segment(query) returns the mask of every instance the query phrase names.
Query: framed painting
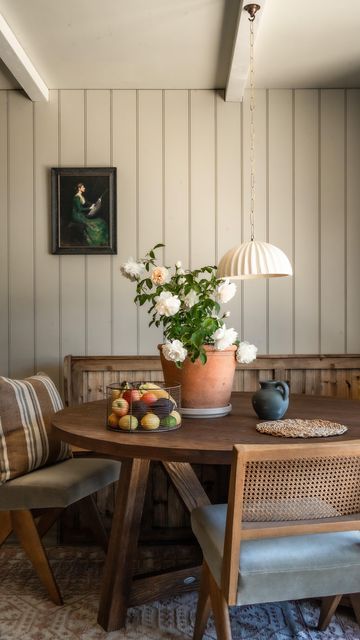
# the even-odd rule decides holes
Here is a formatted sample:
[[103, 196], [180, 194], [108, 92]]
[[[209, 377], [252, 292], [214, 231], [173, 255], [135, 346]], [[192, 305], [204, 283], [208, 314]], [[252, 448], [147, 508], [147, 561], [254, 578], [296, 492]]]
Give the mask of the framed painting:
[[51, 168], [51, 186], [52, 254], [117, 254], [116, 237], [116, 167], [108, 168]]

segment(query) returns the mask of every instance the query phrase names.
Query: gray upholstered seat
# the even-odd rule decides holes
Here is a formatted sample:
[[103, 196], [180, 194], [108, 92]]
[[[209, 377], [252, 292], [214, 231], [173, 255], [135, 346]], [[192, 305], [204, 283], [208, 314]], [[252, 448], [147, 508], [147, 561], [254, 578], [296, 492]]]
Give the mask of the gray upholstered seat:
[[[108, 538], [94, 499], [93, 494], [119, 479], [121, 463], [117, 461], [87, 457], [75, 457], [38, 469], [0, 485], [0, 546], [13, 531], [27, 554], [54, 604], [62, 604], [62, 598], [42, 543], [41, 538], [55, 522], [67, 506], [82, 499], [83, 513], [87, 518], [98, 543], [106, 549]], [[34, 518], [41, 516], [36, 524]]]
[[36, 509], [43, 508], [64, 508], [119, 479], [120, 463], [116, 461], [86, 457], [88, 458], [71, 458], [48, 467], [41, 468], [23, 476], [14, 479], [0, 486], [0, 510]]
[[[346, 531], [298, 536], [242, 541], [240, 549], [239, 577], [237, 593], [237, 605], [306, 598], [333, 595], [335, 583], [339, 593], [360, 593], [360, 531]], [[200, 544], [205, 559], [219, 587], [221, 586], [221, 577], [227, 509], [227, 505], [211, 505], [195, 509], [191, 515], [192, 528]]]

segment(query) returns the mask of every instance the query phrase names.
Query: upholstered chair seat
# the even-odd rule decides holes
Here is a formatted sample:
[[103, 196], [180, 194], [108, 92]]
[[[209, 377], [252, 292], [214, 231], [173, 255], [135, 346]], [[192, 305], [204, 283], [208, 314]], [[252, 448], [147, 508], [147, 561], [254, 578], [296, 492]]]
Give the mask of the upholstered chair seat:
[[14, 479], [0, 486], [0, 510], [40, 509], [47, 508], [64, 508], [92, 494], [111, 483], [119, 479], [120, 466], [119, 462], [88, 457], [84, 458], [71, 458], [48, 467], [44, 467], [26, 475]]
[[[268, 538], [243, 541], [240, 548], [239, 577], [237, 587], [236, 604], [240, 605], [316, 597], [333, 595], [335, 583], [339, 593], [360, 593], [360, 531], [345, 531], [299, 536]], [[227, 512], [227, 505], [210, 505], [195, 509], [191, 515], [192, 528], [202, 548], [204, 557], [219, 588], [221, 587], [221, 575]]]

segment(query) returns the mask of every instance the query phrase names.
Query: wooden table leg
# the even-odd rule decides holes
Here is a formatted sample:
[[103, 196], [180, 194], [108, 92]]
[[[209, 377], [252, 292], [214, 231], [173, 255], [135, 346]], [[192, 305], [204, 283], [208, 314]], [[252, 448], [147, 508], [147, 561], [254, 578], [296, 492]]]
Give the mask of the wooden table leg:
[[[133, 580], [140, 526], [150, 464], [148, 460], [135, 459], [122, 461], [121, 471], [105, 568], [98, 615], [98, 623], [107, 631], [114, 631], [125, 626], [128, 605], [138, 605], [151, 600], [163, 597], [175, 592], [188, 591], [197, 588], [199, 583], [199, 568], [169, 571], [160, 575]], [[189, 463], [163, 462], [164, 467], [189, 512], [196, 507], [210, 504], [208, 497], [194, 471]]]
[[169, 462], [163, 462], [164, 467], [171, 480], [188, 510], [190, 513], [195, 507], [209, 505], [210, 501], [192, 467], [189, 463]]
[[103, 581], [101, 592], [98, 619], [98, 623], [107, 631], [112, 631], [122, 628], [125, 624], [137, 551], [137, 545], [150, 464], [149, 460], [129, 459], [122, 462], [119, 482], [109, 544], [109, 548], [105, 564]]

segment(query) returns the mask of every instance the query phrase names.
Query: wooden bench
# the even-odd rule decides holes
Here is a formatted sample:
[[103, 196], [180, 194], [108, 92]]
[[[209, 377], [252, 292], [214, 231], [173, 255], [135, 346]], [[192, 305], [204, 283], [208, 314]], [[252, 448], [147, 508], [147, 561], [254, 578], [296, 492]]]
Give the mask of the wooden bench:
[[[332, 396], [360, 399], [360, 355], [353, 355], [307, 356], [260, 356], [251, 365], [237, 365], [233, 390], [254, 392], [259, 388], [258, 381], [264, 379], [286, 380], [290, 385], [291, 393], [301, 393], [313, 395]], [[198, 551], [190, 531], [188, 514], [160, 464], [153, 464], [144, 512], [142, 540], [143, 544], [138, 570], [143, 572], [151, 571], [155, 565], [164, 569], [171, 565], [174, 557], [178, 558], [180, 564], [185, 565], [198, 559]], [[100, 399], [105, 397], [106, 386], [115, 381], [163, 381], [159, 356], [77, 356], [67, 355], [64, 364], [64, 392], [66, 405], [73, 405]], [[195, 470], [212, 502], [225, 502], [227, 497], [228, 469], [200, 464]], [[67, 520], [63, 522], [62, 536], [65, 541], [76, 542], [76, 533], [83, 537], [81, 514], [74, 509], [67, 514]], [[113, 509], [114, 489], [102, 492], [97, 496], [98, 507], [110, 524]]]
[[[260, 356], [250, 365], [237, 365], [234, 383], [234, 391], [257, 391], [259, 379], [276, 379], [289, 381], [292, 393], [344, 397], [360, 400], [360, 355], [344, 355], [306, 356]], [[108, 384], [119, 380], [138, 381], [150, 381], [163, 380], [159, 356], [77, 356], [67, 355], [64, 361], [65, 402], [68, 406], [103, 398]]]

